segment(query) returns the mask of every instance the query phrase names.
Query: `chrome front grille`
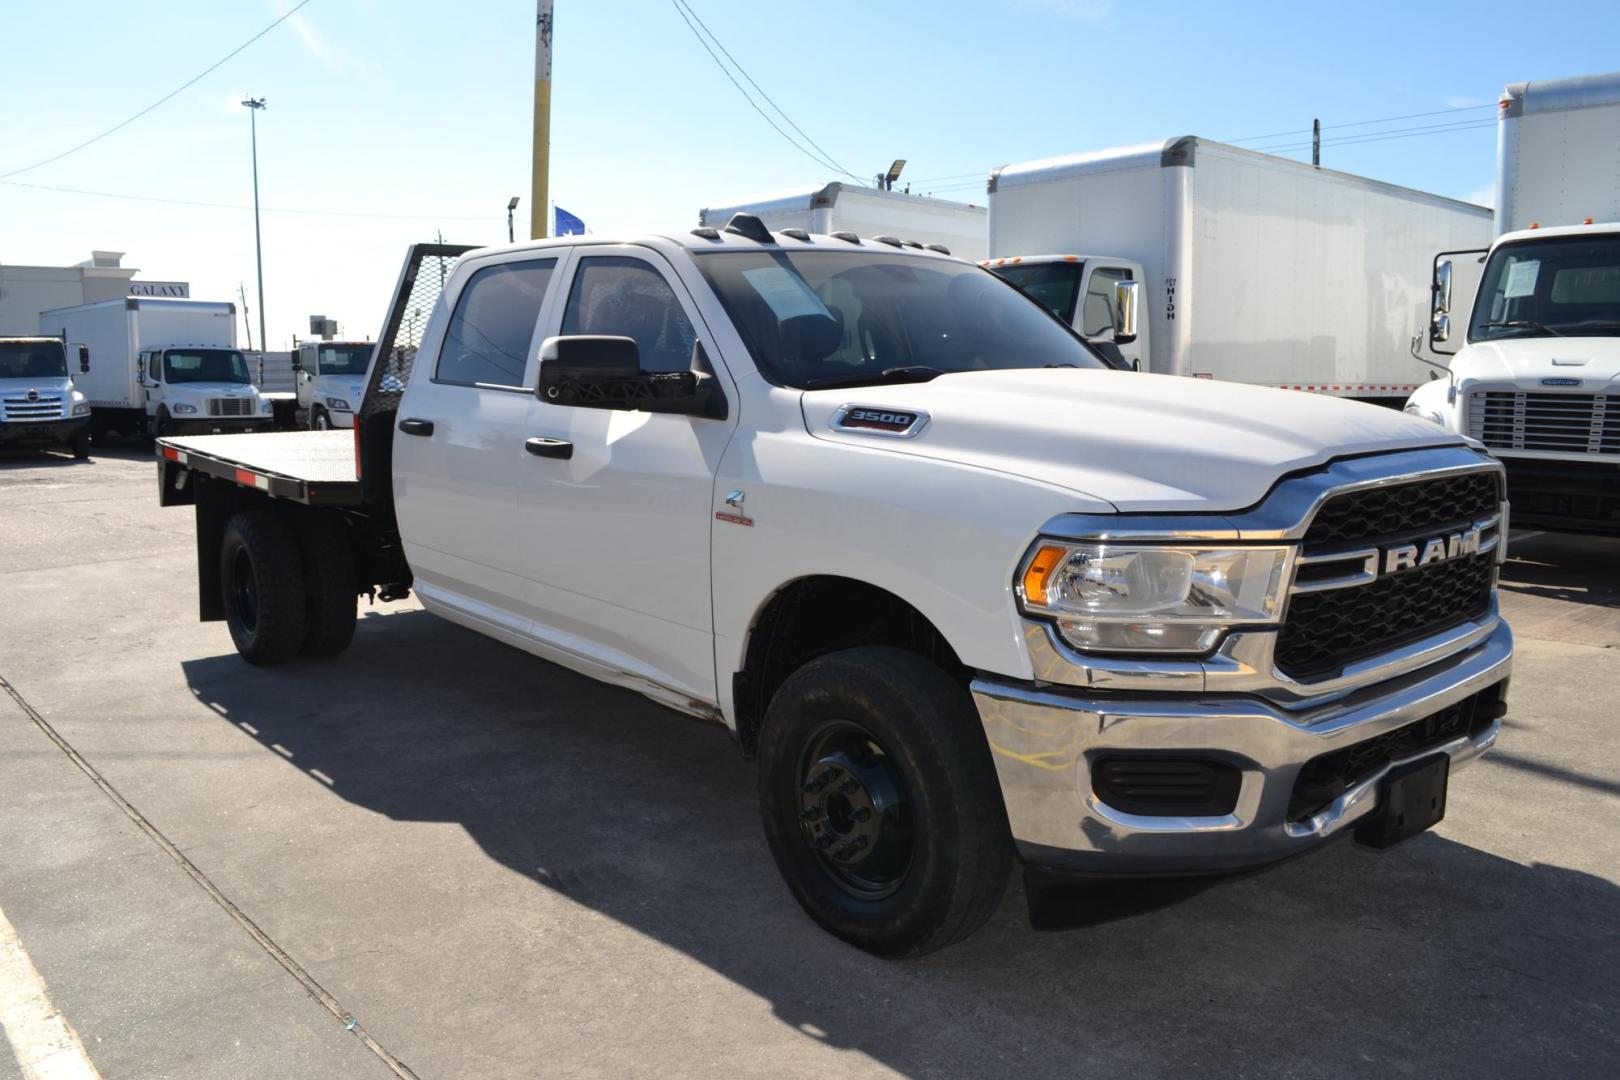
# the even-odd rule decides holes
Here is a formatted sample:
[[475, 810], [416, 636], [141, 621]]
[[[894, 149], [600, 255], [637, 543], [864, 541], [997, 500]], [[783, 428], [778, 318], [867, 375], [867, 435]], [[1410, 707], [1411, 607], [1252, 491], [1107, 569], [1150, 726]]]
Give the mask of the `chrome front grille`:
[[[1496, 471], [1475, 471], [1387, 486], [1377, 486], [1331, 496], [1318, 510], [1303, 539], [1303, 564], [1275, 646], [1276, 669], [1301, 683], [1334, 677], [1346, 666], [1489, 614], [1495, 582], [1501, 492]], [[1387, 549], [1406, 545], [1421, 548], [1477, 527], [1489, 537], [1471, 555], [1466, 548], [1402, 572], [1381, 571]]]
[[1467, 432], [1493, 449], [1566, 452], [1571, 453], [1620, 453], [1620, 401], [1616, 401], [1617, 413], [1612, 418], [1607, 415], [1608, 396], [1574, 393], [1503, 391], [1474, 391], [1469, 395]]
[[208, 415], [212, 417], [239, 417], [253, 415], [253, 399], [243, 397], [241, 398], [213, 398], [208, 400]]
[[13, 394], [0, 399], [0, 411], [6, 421], [52, 420], [61, 418], [62, 402], [60, 395], [37, 395], [32, 401], [25, 395]]

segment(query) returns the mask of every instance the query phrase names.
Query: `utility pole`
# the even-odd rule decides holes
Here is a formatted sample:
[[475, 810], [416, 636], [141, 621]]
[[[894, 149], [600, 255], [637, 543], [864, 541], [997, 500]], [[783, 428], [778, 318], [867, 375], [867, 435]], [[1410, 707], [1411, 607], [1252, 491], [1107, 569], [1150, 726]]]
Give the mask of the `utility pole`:
[[1313, 123], [1312, 163], [1313, 167], [1320, 168], [1320, 132], [1321, 128], [1319, 118], [1315, 118]]
[[242, 306], [244, 321], [244, 328], [247, 338], [247, 348], [249, 352], [253, 351], [253, 342], [251, 330], [251, 323], [249, 317], [250, 313], [248, 305], [245, 298], [245, 288], [243, 284], [239, 282], [239, 296]]
[[262, 259], [262, 243], [260, 225], [259, 194], [256, 148], [256, 116], [258, 111], [266, 108], [266, 99], [249, 97], [240, 103], [250, 110], [250, 120], [252, 143], [255, 233], [257, 280], [261, 348], [267, 348], [267, 339], [265, 323]]
[[545, 238], [549, 224], [539, 212], [548, 207], [549, 136], [553, 23], [553, 0], [537, 0], [536, 46], [531, 191], [531, 239]]

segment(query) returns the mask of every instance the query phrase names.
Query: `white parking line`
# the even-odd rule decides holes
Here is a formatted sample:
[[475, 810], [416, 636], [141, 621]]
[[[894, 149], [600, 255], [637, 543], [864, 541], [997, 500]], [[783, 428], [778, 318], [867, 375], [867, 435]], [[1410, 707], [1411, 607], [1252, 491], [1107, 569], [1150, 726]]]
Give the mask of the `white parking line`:
[[4, 913], [0, 909], [0, 1025], [27, 1080], [97, 1080], [101, 1076], [89, 1059], [76, 1033], [51, 1002], [45, 985]]

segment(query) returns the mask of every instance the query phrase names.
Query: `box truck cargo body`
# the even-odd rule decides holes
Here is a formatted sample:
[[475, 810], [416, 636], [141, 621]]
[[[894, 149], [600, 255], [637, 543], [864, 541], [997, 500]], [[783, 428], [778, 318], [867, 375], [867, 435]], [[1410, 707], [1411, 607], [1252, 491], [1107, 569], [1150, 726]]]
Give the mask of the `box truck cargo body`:
[[903, 192], [870, 188], [851, 183], [835, 182], [821, 186], [735, 199], [699, 210], [700, 226], [724, 228], [734, 213], [745, 212], [759, 216], [769, 230], [800, 229], [810, 233], [829, 234], [842, 231], [868, 238], [891, 236], [902, 241], [943, 246], [953, 255], [976, 262], [986, 254], [986, 207]]
[[252, 370], [236, 345], [234, 303], [130, 297], [46, 311], [40, 314], [40, 331], [87, 345], [90, 368], [75, 379], [92, 406], [92, 431], [134, 434], [155, 431], [239, 431], [267, 425], [269, 409], [251, 382]]
[[[989, 266], [1047, 300], [1048, 306], [1094, 343], [1117, 343], [1121, 355], [1142, 370], [1290, 388], [1399, 405], [1432, 370], [1412, 355], [1428, 321], [1431, 265], [1435, 251], [1480, 246], [1491, 231], [1491, 211], [1467, 203], [1190, 136], [1166, 141], [1009, 166], [994, 171], [989, 182]], [[1113, 286], [1122, 280], [1139, 282], [1140, 311], [1134, 337], [1118, 334]]]
[[1499, 108], [1496, 238], [1487, 250], [1439, 252], [1435, 261], [1430, 347], [1449, 361], [1449, 379], [1417, 389], [1406, 410], [1482, 442], [1505, 463], [1515, 524], [1568, 531], [1620, 534], [1620, 412], [1610, 422], [1606, 404], [1620, 392], [1620, 72], [1604, 75], [1511, 84], [1503, 92]]

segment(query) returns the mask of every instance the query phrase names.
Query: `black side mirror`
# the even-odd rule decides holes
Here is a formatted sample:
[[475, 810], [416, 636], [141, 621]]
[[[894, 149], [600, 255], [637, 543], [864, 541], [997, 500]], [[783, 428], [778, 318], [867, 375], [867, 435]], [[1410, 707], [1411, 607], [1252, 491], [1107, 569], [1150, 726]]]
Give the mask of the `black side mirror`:
[[726, 405], [700, 343], [694, 346], [693, 369], [680, 372], [648, 372], [641, 370], [637, 343], [631, 337], [603, 335], [575, 335], [545, 339], [541, 349], [537, 397], [544, 403], [580, 407], [684, 414], [724, 419]]
[[80, 373], [86, 373], [90, 370], [89, 357], [89, 351], [87, 346], [80, 344], [78, 348], [79, 367]]

